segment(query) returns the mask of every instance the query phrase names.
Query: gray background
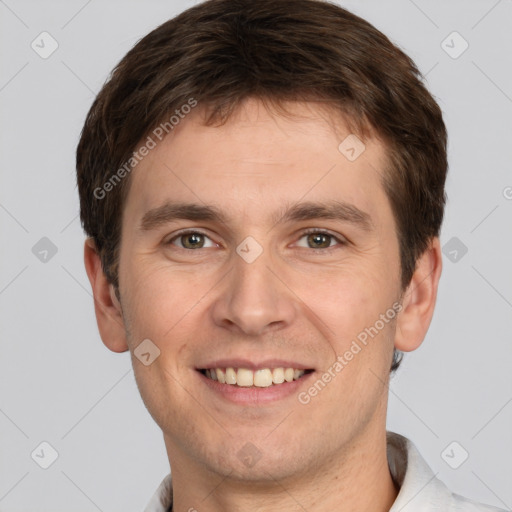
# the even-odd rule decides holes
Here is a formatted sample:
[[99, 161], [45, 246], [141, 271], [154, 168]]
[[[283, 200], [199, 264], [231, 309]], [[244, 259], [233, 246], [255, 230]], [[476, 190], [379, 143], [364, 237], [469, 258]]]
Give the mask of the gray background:
[[[1, 72], [0, 101], [2, 119], [0, 207], [1, 256], [0, 279], [1, 350], [0, 367], [0, 511], [141, 511], [169, 468], [161, 433], [141, 403], [128, 354], [112, 354], [100, 341], [82, 257], [83, 236], [78, 217], [78, 200], [74, 174], [74, 153], [85, 114], [112, 68], [140, 37], [194, 2], [88, 1], [0, 1]], [[444, 111], [449, 133], [450, 168], [447, 185], [448, 203], [441, 241], [446, 247], [437, 308], [428, 336], [419, 351], [409, 354], [391, 383], [388, 428], [410, 436], [436, 474], [456, 492], [509, 510], [512, 505], [512, 341], [512, 227], [512, 128], [512, 0], [449, 1], [404, 0], [340, 2], [376, 25], [415, 60]], [[30, 456], [43, 440], [51, 444], [60, 456], [48, 469], [42, 469]], [[60, 47], [45, 60], [30, 47], [43, 30], [49, 32]], [[43, 256], [47, 237], [58, 251]], [[464, 455], [464, 449], [470, 456], [458, 469], [450, 468]], [[458, 58], [465, 41], [451, 32], [457, 31], [470, 46]], [[458, 444], [443, 452], [455, 440]]]

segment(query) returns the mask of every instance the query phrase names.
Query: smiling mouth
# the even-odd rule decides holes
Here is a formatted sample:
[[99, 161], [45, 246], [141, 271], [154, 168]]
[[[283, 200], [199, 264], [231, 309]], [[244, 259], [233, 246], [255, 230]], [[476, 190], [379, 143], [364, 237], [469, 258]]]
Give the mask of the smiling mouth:
[[235, 368], [229, 367], [227, 368], [222, 368], [200, 369], [199, 371], [207, 378], [211, 380], [217, 381], [222, 384], [244, 387], [258, 387], [263, 388], [288, 383], [301, 378], [305, 375], [314, 371], [310, 369], [309, 370], [279, 367], [271, 369], [265, 368], [254, 370], [243, 368]]

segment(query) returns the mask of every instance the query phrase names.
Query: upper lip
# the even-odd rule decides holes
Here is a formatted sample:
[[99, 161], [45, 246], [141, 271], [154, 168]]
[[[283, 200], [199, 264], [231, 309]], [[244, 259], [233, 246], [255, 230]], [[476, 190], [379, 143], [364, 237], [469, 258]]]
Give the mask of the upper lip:
[[267, 368], [271, 369], [278, 368], [291, 368], [303, 370], [313, 369], [312, 366], [293, 361], [282, 359], [267, 359], [259, 361], [255, 360], [250, 360], [242, 358], [237, 358], [235, 359], [220, 359], [205, 363], [197, 367], [197, 369], [228, 368], [244, 368], [252, 370], [255, 370]]

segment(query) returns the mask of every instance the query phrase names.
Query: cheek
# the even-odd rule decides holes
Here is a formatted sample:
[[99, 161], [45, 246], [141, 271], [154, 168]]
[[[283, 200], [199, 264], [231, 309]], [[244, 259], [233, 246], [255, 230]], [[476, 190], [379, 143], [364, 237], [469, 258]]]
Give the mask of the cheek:
[[[371, 367], [375, 373], [385, 379], [391, 361], [394, 338], [396, 311], [392, 308], [398, 298], [394, 291], [396, 287], [392, 273], [388, 272], [389, 279], [383, 280], [384, 273], [361, 270], [357, 272], [344, 273], [323, 282], [321, 287], [304, 289], [304, 302], [311, 304], [314, 311], [324, 324], [329, 326], [327, 333], [329, 342], [336, 355], [343, 358], [343, 378], [339, 382], [347, 379], [351, 382], [350, 386], [368, 386], [367, 378], [376, 378], [367, 371]], [[359, 382], [362, 378], [365, 382]]]
[[391, 304], [393, 295], [387, 292], [390, 288], [386, 283], [379, 279], [379, 273], [361, 268], [351, 270], [347, 268], [334, 273], [324, 279], [315, 279], [316, 286], [305, 286], [302, 291], [305, 302], [327, 323], [332, 326], [335, 334], [343, 338], [356, 334], [370, 323], [374, 323], [379, 317], [380, 313], [384, 313]]
[[[134, 260], [134, 264], [126, 270], [124, 291], [126, 300], [122, 310], [126, 309], [125, 322], [128, 329], [128, 342], [132, 357], [133, 366], [141, 394], [147, 395], [147, 400], [153, 400], [154, 390], [172, 388], [177, 385], [172, 376], [188, 371], [190, 364], [194, 357], [194, 347], [197, 342], [198, 327], [204, 323], [198, 316], [204, 308], [204, 295], [212, 286], [207, 279], [200, 279], [196, 272], [194, 277], [187, 271], [170, 270], [167, 263], [155, 264], [144, 264], [144, 260]], [[135, 351], [141, 342], [147, 339], [151, 341], [158, 356], [150, 366], [145, 366], [137, 359]]]
[[[140, 265], [138, 274], [132, 273], [130, 279], [126, 280], [125, 292], [127, 297], [125, 322], [129, 328], [128, 340], [136, 382], [142, 399], [147, 409], [157, 424], [163, 426], [171, 424], [179, 425], [180, 411], [186, 409], [187, 404], [179, 383], [189, 370], [188, 366], [193, 350], [193, 326], [198, 324], [190, 312], [198, 301], [191, 293], [186, 294], [181, 281], [164, 279], [165, 270], [157, 267], [151, 270], [143, 269]], [[146, 365], [137, 357], [139, 344], [145, 340], [151, 340], [149, 351], [152, 358], [157, 355], [150, 364]]]
[[125, 290], [127, 311], [131, 327], [130, 331], [134, 340], [141, 337], [154, 338], [156, 343], [164, 338], [174, 329], [178, 328], [181, 320], [191, 311], [204, 293], [200, 288], [192, 283], [189, 275], [185, 272], [170, 271], [167, 263], [158, 264], [146, 262], [144, 258], [139, 260], [134, 258], [133, 263], [125, 272]]

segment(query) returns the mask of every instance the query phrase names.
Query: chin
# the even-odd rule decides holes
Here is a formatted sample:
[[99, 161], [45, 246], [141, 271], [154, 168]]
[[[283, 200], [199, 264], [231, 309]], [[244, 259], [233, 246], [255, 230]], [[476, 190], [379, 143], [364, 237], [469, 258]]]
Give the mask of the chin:
[[276, 448], [268, 443], [260, 442], [258, 445], [249, 441], [237, 441], [229, 440], [229, 446], [215, 452], [207, 454], [201, 454], [202, 464], [207, 467], [213, 472], [234, 481], [255, 484], [267, 485], [271, 482], [297, 476], [310, 466], [304, 460], [304, 453], [295, 446], [287, 446], [286, 450]]

